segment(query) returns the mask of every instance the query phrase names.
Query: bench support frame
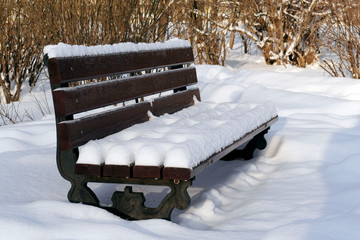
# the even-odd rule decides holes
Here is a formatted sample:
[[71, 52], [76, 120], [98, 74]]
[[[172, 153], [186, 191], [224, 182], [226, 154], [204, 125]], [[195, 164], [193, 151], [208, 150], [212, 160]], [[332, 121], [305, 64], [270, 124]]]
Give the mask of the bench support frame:
[[[188, 207], [191, 201], [191, 199], [187, 191], [187, 188], [192, 185], [193, 178], [187, 181], [168, 179], [125, 178], [105, 177], [101, 177], [82, 175], [76, 175], [73, 170], [76, 162], [75, 154], [70, 151], [61, 151], [58, 160], [58, 168], [62, 176], [71, 182], [71, 188], [68, 193], [68, 198], [70, 202], [78, 203], [81, 202], [88, 205], [91, 205], [103, 208], [114, 214], [126, 219], [147, 219], [156, 218], [170, 220], [173, 209], [176, 208], [182, 210]], [[143, 193], [139, 192], [133, 192], [131, 186], [126, 186], [124, 191], [115, 191], [112, 196], [113, 205], [110, 207], [101, 205], [99, 200], [96, 195], [87, 185], [89, 182], [106, 183], [114, 183], [134, 185], [141, 185], [162, 186], [169, 187], [170, 191], [164, 198], [156, 208], [149, 208], [145, 206], [145, 198]], [[73, 164], [69, 164], [70, 157], [74, 159]]]
[[246, 145], [243, 149], [236, 149], [234, 150], [220, 160], [228, 161], [237, 160], [235, 159], [240, 158], [247, 161], [252, 159], [254, 155], [255, 150], [257, 149], [262, 150], [266, 148], [267, 144], [265, 137], [265, 134], [267, 134], [270, 128], [270, 126], [263, 131], [253, 137]]
[[158, 218], [163, 219], [170, 220], [173, 209], [177, 208], [181, 210], [186, 209], [190, 204], [191, 200], [189, 195], [186, 189], [192, 184], [192, 180], [186, 181], [167, 180], [161, 179], [157, 180], [153, 179], [144, 179], [145, 185], [155, 185], [166, 186], [170, 188], [170, 191], [161, 202], [158, 207], [154, 208], [149, 208], [145, 206], [145, 198], [143, 193], [137, 192], [132, 192], [132, 187], [129, 186], [125, 187], [124, 192], [117, 191], [113, 193], [112, 200], [113, 204], [111, 209], [109, 210], [117, 215], [122, 215], [124, 214], [131, 219], [147, 219]]
[[[114, 214], [127, 219], [149, 219], [156, 218], [170, 220], [173, 209], [177, 208], [181, 210], [185, 209], [190, 205], [191, 199], [186, 189], [192, 185], [193, 178], [187, 181], [168, 179], [125, 178], [101, 177], [82, 175], [76, 175], [73, 170], [76, 162], [76, 154], [71, 151], [61, 151], [58, 160], [58, 167], [62, 176], [71, 182], [72, 186], [68, 194], [68, 198], [71, 202], [82, 203], [99, 207], [105, 209]], [[149, 208], [145, 206], [145, 197], [143, 193], [139, 192], [133, 192], [131, 186], [126, 186], [124, 191], [115, 191], [112, 196], [112, 206], [102, 206], [96, 195], [87, 185], [89, 182], [108, 183], [116, 183], [134, 185], [142, 185], [165, 186], [170, 188], [170, 192], [163, 198], [158, 207], [154, 208]], [[227, 161], [242, 158], [246, 160], [253, 158], [253, 154], [256, 149], [264, 149], [267, 144], [264, 136], [268, 131], [270, 127], [268, 127], [250, 140], [243, 149], [239, 150], [237, 148], [221, 159]], [[69, 164], [69, 158], [74, 159], [73, 164]]]

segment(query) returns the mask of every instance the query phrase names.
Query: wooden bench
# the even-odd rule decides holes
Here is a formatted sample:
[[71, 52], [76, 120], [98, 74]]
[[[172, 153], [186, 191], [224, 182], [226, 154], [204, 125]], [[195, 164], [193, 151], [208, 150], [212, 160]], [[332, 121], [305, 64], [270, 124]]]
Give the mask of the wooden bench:
[[[267, 146], [264, 136], [272, 124], [277, 120], [277, 116], [263, 123], [253, 131], [249, 132], [242, 137], [203, 160], [196, 166], [190, 169], [158, 166], [112, 165], [76, 164], [79, 156], [79, 148], [91, 140], [100, 139], [134, 125], [149, 121], [149, 111], [156, 116], [160, 116], [166, 113], [173, 113], [194, 105], [194, 97], [200, 101], [199, 89], [195, 86], [197, 82], [196, 69], [190, 65], [194, 61], [192, 49], [190, 45], [177, 47], [141, 50], [86, 56], [50, 57], [45, 60], [49, 72], [56, 118], [57, 136], [57, 163], [59, 171], [64, 178], [72, 183], [68, 196], [70, 202], [79, 202], [104, 208], [119, 216], [134, 219], [162, 218], [169, 219], [173, 208], [184, 209], [190, 204], [190, 198], [186, 189], [191, 185], [196, 175], [220, 159], [233, 159], [238, 158], [251, 159], [255, 149], [263, 149]], [[91, 182], [102, 183], [118, 183], [130, 185], [144, 185], [165, 186], [169, 187], [170, 191], [157, 208], [145, 207], [144, 203], [145, 199], [143, 193], [132, 192], [131, 186], [125, 187], [125, 191], [117, 191], [112, 194], [112, 206], [102, 205], [93, 191], [86, 185]], [[243, 145], [247, 146], [241, 150], [236, 149]], [[149, 95], [151, 100], [146, 100]]]

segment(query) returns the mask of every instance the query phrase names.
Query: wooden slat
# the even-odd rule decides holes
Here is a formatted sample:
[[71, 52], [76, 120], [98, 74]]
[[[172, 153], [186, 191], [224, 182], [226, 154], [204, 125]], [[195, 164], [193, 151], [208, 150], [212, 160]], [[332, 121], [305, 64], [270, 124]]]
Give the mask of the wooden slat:
[[130, 166], [120, 165], [104, 165], [103, 168], [103, 176], [108, 177], [131, 177], [131, 168]]
[[170, 114], [181, 110], [187, 107], [194, 105], [194, 97], [195, 95], [198, 100], [200, 100], [200, 93], [198, 88], [194, 88], [196, 89], [192, 89], [184, 91], [178, 92], [174, 94], [155, 99], [152, 103], [151, 111], [155, 116], [159, 116], [168, 113]]
[[101, 176], [102, 168], [103, 167], [99, 165], [87, 164], [76, 164], [74, 170], [74, 174], [79, 175], [99, 176]]
[[58, 125], [58, 131], [60, 142], [60, 148], [63, 150], [69, 150], [84, 144], [90, 140], [99, 139], [122, 130], [135, 124], [144, 122], [148, 120], [148, 110], [152, 111], [154, 115], [158, 116], [167, 112], [172, 113], [194, 104], [193, 97], [194, 95], [199, 97], [199, 89], [192, 89], [167, 96], [158, 98], [151, 104], [148, 102], [143, 102], [126, 107], [122, 107], [114, 110], [87, 116], [79, 119], [61, 122]]
[[122, 79], [111, 80], [74, 87], [60, 88], [53, 91], [53, 97], [55, 108], [56, 117], [61, 117], [110, 105], [166, 91], [197, 83], [196, 73], [195, 68], [191, 67], [192, 68], [187, 68], [148, 74]]
[[210, 157], [202, 162], [197, 166], [191, 170], [189, 169], [181, 168], [163, 167], [163, 179], [168, 179], [189, 180], [206, 168], [210, 166], [223, 157], [238, 147], [245, 143], [249, 141], [255, 136], [263, 131], [272, 125], [276, 120], [277, 122], [277, 117], [270, 120], [259, 127], [225, 148], [221, 152], [215, 153]]
[[147, 113], [150, 108], [150, 103], [146, 102], [143, 102], [132, 106], [121, 108], [99, 114], [87, 116], [79, 119], [62, 122], [58, 124], [58, 131], [60, 142], [60, 146], [61, 150], [68, 150], [82, 145], [90, 140], [102, 138], [131, 126], [135, 124], [147, 121], [149, 118]]
[[75, 57], [59, 58], [52, 58], [48, 60], [48, 66], [50, 78], [52, 86], [73, 81], [83, 80], [92, 78], [96, 78], [133, 72], [159, 67], [169, 66], [183, 64], [192, 63], [194, 59], [193, 56], [192, 47], [180, 48], [161, 50], [157, 50], [138, 52], [131, 52], [119, 53], [110, 55]]
[[167, 167], [163, 168], [163, 179], [172, 179], [183, 180], [187, 180], [191, 179], [191, 170], [192, 169], [184, 168]]
[[162, 171], [162, 167], [160, 166], [137, 166], [136, 164], [133, 168], [132, 176], [136, 178], [155, 178], [159, 179], [163, 177], [161, 175]]

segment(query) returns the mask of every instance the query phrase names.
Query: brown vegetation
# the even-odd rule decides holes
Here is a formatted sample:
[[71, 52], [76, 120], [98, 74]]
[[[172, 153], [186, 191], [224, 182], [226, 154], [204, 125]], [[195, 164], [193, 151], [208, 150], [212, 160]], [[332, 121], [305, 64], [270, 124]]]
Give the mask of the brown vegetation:
[[36, 1], [26, 0], [0, 0], [0, 7], [1, 11], [0, 18], [0, 24], [5, 27], [0, 28], [0, 48], [2, 52], [0, 70], [0, 84], [7, 103], [19, 100], [22, 83], [26, 81], [34, 83], [42, 68], [42, 50], [45, 45], [63, 42], [70, 44], [82, 44], [86, 45], [107, 44], [130, 41], [135, 42], [153, 42], [165, 39], [170, 15], [166, 10], [175, 2], [168, 0], [119, 1], [107, 0], [74, 0], [52, 1], [40, 0]]
[[334, 60], [323, 60], [322, 68], [334, 77], [351, 77], [356, 79], [360, 79], [360, 7], [357, 0], [334, 0], [331, 6], [332, 16], [330, 20], [331, 24], [328, 25], [325, 45], [338, 57]]
[[239, 32], [254, 41], [263, 54], [265, 61], [269, 64], [292, 64], [301, 67], [303, 67], [316, 61], [316, 54], [319, 50], [320, 33], [319, 29], [327, 19], [329, 14], [327, 1], [323, 0], [313, 0], [309, 1], [295, 0], [280, 1], [278, 0], [247, 0], [243, 1], [235, 1], [239, 9], [243, 9], [243, 13], [239, 15], [238, 25], [234, 30]]
[[20, 96], [21, 85], [26, 81], [34, 83], [41, 70], [42, 64], [40, 60], [41, 54], [41, 41], [39, 41], [37, 29], [33, 27], [36, 23], [36, 20], [32, 14], [28, 14], [34, 11], [36, 6], [33, 4], [28, 4], [23, 1], [0, 1], [0, 8], [3, 11], [0, 15], [0, 48], [1, 52], [0, 67], [0, 83], [6, 102], [17, 101]]
[[[125, 42], [147, 42], [164, 41], [171, 37], [177, 37], [190, 40], [198, 63], [215, 64], [224, 64], [227, 48], [232, 48], [236, 34], [241, 37], [246, 54], [252, 41], [263, 54], [265, 61], [269, 64], [291, 64], [302, 67], [317, 61], [323, 37], [321, 33], [329, 33], [327, 46], [341, 58], [340, 63], [325, 61], [323, 67], [335, 76], [344, 75], [350, 71], [352, 77], [359, 78], [358, 68], [359, 44], [359, 7], [356, 0], [309, 0], [245, 0], [241, 1], [229, 0], [186, 0], [182, 1], [170, 0], [133, 0], [125, 1], [103, 0], [64, 0], [60, 1], [32, 0], [0, 0], [0, 49], [2, 54], [0, 60], [0, 82], [2, 98], [8, 103], [19, 99], [21, 87], [24, 82], [34, 84], [42, 69], [42, 50], [45, 45], [59, 43], [92, 45]], [[330, 23], [335, 25], [335, 28], [329, 28], [325, 31], [321, 31], [322, 27], [329, 25], [329, 16], [333, 16]]]

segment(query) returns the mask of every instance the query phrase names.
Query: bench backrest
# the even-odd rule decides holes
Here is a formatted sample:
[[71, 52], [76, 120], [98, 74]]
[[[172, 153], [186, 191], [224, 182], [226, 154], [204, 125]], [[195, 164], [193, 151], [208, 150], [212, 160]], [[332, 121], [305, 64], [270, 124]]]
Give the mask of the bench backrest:
[[[194, 95], [200, 101], [199, 89], [195, 88], [186, 89], [197, 82], [195, 67], [188, 67], [194, 60], [192, 47], [181, 47], [179, 48], [119, 53], [107, 55], [101, 55], [77, 57], [50, 58], [47, 63], [51, 82], [58, 134], [58, 150], [63, 151], [73, 150], [91, 140], [101, 138], [131, 126], [149, 120], [148, 111], [156, 116], [168, 113], [173, 113], [194, 104]], [[151, 101], [138, 101], [146, 96], [151, 96]], [[103, 107], [114, 106], [110, 110]], [[166, 96], [159, 96], [161, 94]]]

